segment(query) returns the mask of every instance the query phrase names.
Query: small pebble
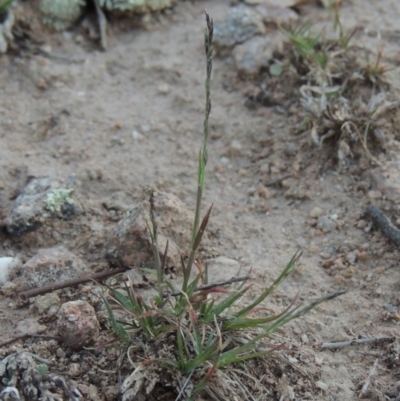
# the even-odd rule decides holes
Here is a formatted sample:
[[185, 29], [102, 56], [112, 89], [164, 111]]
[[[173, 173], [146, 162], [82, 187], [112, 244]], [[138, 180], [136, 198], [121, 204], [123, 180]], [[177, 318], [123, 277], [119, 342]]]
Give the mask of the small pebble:
[[58, 348], [56, 351], [56, 356], [59, 358], [65, 358], [66, 354], [62, 348]]
[[169, 85], [167, 83], [163, 83], [158, 86], [158, 93], [162, 95], [165, 95], [169, 93], [170, 89]]
[[236, 140], [233, 140], [227, 150], [227, 155], [232, 157], [233, 156], [240, 156], [242, 152], [242, 146], [240, 142]]
[[346, 255], [346, 257], [347, 261], [351, 264], [354, 264], [357, 260], [357, 253], [354, 251], [350, 252]]
[[320, 228], [324, 233], [328, 233], [334, 231], [336, 227], [336, 223], [329, 218], [325, 216], [322, 216], [318, 218], [318, 228]]
[[350, 266], [343, 271], [343, 276], [347, 279], [351, 278], [356, 272], [356, 268], [354, 266]]
[[77, 363], [72, 363], [69, 365], [68, 374], [71, 377], [75, 377], [79, 376], [81, 372], [80, 369], [80, 365]]
[[359, 222], [358, 220], [357, 227], [358, 228], [362, 230], [364, 230], [367, 226], [367, 222], [364, 220], [360, 220]]
[[304, 344], [308, 344], [309, 340], [308, 341], [308, 337], [305, 333], [301, 335], [301, 340]]
[[318, 365], [322, 365], [323, 361], [323, 357], [317, 357], [316, 355], [315, 359], [315, 363]]
[[356, 251], [357, 260], [361, 261], [365, 261], [369, 259], [369, 255], [368, 252], [364, 251]]
[[327, 252], [322, 252], [318, 255], [323, 259], [326, 260], [330, 258], [331, 256], [331, 254]]
[[339, 270], [344, 270], [346, 267], [343, 263], [342, 257], [341, 259], [340, 257], [336, 259], [334, 263], [335, 267]]
[[325, 383], [321, 381], [316, 381], [315, 384], [316, 387], [321, 389], [323, 391], [327, 391], [328, 387], [329, 386]]
[[322, 216], [323, 212], [323, 210], [319, 207], [315, 207], [310, 211], [309, 216], [313, 218], [317, 218], [321, 216]]
[[138, 141], [144, 138], [144, 136], [140, 133], [138, 131], [134, 130], [132, 133], [132, 136], [133, 140]]

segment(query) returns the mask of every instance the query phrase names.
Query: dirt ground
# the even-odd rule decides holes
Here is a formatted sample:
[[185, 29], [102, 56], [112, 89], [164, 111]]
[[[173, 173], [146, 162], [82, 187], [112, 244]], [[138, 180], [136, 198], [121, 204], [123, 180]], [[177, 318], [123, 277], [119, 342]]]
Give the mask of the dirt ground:
[[[399, 330], [399, 287], [398, 250], [376, 229], [368, 230], [369, 220], [363, 217], [366, 206], [372, 204], [382, 208], [395, 221], [399, 215], [399, 202], [391, 201], [376, 188], [370, 172], [380, 168], [362, 157], [345, 166], [329, 161], [321, 173], [326, 154], [311, 143], [308, 134], [294, 135], [299, 118], [295, 113], [273, 106], [246, 107], [246, 92], [253, 81], [239, 78], [231, 58], [214, 57], [209, 157], [204, 205], [215, 204], [209, 230], [215, 254], [237, 260], [244, 269], [252, 267], [257, 286], [274, 279], [299, 247], [303, 252], [298, 269], [268, 302], [277, 309], [301, 289], [301, 300], [307, 301], [343, 288], [347, 293], [329, 303], [324, 304], [279, 332], [279, 337], [293, 351], [280, 357], [268, 400], [357, 400], [376, 360], [377, 366], [369, 388], [361, 398], [375, 400], [399, 399], [400, 367], [397, 354]], [[85, 200], [86, 213], [69, 221], [57, 221], [32, 233], [16, 238], [4, 232], [0, 235], [0, 256], [17, 256], [25, 262], [40, 249], [62, 244], [86, 263], [94, 273], [108, 267], [103, 247], [124, 212], [136, 203], [146, 199], [151, 188], [175, 194], [193, 211], [196, 187], [197, 153], [201, 145], [204, 102], [203, 8], [216, 20], [224, 17], [231, 6], [228, 0], [180, 2], [173, 9], [155, 16], [139, 28], [123, 20], [110, 22], [109, 50], [101, 52], [95, 43], [75, 30], [64, 34], [46, 32], [46, 50], [71, 57], [68, 61], [31, 54], [5, 54], [0, 57], [0, 78], [2, 93], [0, 100], [0, 215], [4, 218], [29, 177], [75, 175], [81, 184], [80, 191]], [[369, 1], [343, 1], [341, 16], [344, 27], [359, 27], [355, 40], [373, 51], [383, 47], [384, 63], [392, 68], [388, 75], [391, 87], [400, 88], [399, 5], [395, 0]], [[78, 361], [86, 371], [73, 379], [87, 392], [85, 399], [105, 400], [106, 389], [117, 385], [118, 376], [103, 372], [113, 369], [109, 360], [100, 365], [94, 352], [84, 351], [77, 356], [68, 351], [55, 367], [57, 371], [67, 377], [71, 361]], [[0, 338], [5, 340], [17, 335], [16, 324], [28, 318], [39, 318], [31, 304], [21, 304], [17, 297], [0, 296]], [[0, 349], [0, 357], [22, 349], [50, 358], [60, 346], [54, 341], [27, 339]], [[383, 336], [396, 337], [395, 343], [346, 347], [335, 351], [321, 350], [321, 343]], [[312, 5], [301, 9], [302, 16], [323, 22], [328, 20], [325, 9]], [[384, 165], [399, 158], [395, 147], [373, 153]], [[336, 224], [334, 229], [325, 233], [318, 226], [314, 213], [331, 218]], [[78, 299], [82, 294], [77, 289], [61, 291], [62, 300]], [[51, 334], [55, 320], [41, 317], [40, 322]], [[292, 176], [276, 185], [266, 186], [270, 181], [288, 174]], [[327, 261], [341, 259], [343, 265], [327, 268]], [[49, 126], [51, 117], [57, 122]]]

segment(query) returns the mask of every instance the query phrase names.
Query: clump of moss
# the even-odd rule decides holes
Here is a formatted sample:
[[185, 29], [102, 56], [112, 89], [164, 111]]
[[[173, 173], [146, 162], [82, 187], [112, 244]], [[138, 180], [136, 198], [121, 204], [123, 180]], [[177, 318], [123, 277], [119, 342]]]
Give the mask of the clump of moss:
[[55, 189], [47, 194], [45, 207], [49, 211], [53, 213], [61, 213], [66, 207], [74, 205], [74, 201], [71, 196], [74, 191], [73, 189]]

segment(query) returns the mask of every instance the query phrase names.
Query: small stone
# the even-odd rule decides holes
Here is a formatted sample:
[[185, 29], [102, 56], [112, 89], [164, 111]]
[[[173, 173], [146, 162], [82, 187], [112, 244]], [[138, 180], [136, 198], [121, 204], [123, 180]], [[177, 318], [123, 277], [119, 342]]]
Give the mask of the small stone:
[[323, 267], [326, 268], [331, 268], [335, 263], [335, 259], [332, 258], [332, 259], [325, 260], [322, 264]]
[[72, 363], [69, 365], [68, 374], [71, 377], [76, 377], [80, 375], [81, 374], [80, 365], [77, 363]]
[[139, 141], [143, 139], [144, 137], [144, 135], [143, 135], [137, 131], [135, 130], [133, 131], [132, 132], [132, 137], [134, 141]]
[[343, 276], [347, 279], [351, 278], [356, 272], [356, 268], [353, 266], [349, 266], [349, 267], [343, 270]]
[[308, 344], [309, 340], [308, 337], [305, 333], [301, 335], [301, 340], [304, 344]]
[[347, 252], [346, 258], [348, 262], [352, 265], [357, 261], [357, 252], [353, 251], [348, 253]]
[[326, 260], [330, 259], [332, 255], [330, 254], [332, 253], [326, 252], [322, 252], [318, 255], [323, 259]]
[[340, 256], [339, 258], [335, 259], [334, 265], [336, 269], [340, 270], [344, 270], [346, 267], [343, 262], [343, 260]]
[[258, 186], [257, 191], [258, 194], [260, 198], [269, 199], [273, 197], [275, 193], [274, 191], [269, 188], [266, 187], [261, 184], [261, 185]]
[[323, 209], [320, 209], [322, 208], [316, 206], [312, 209], [311, 210], [309, 214], [310, 217], [315, 218], [319, 218], [323, 213]]
[[316, 356], [315, 359], [315, 363], [318, 365], [322, 365], [323, 361], [323, 357], [320, 357]]
[[47, 317], [49, 318], [54, 316], [58, 311], [59, 307], [55, 305], [54, 305], [50, 306], [50, 307], [47, 312]]
[[9, 278], [13, 271], [14, 270], [20, 265], [20, 262], [18, 258], [10, 257], [0, 257], [0, 285], [2, 285], [8, 282]]
[[356, 251], [357, 260], [361, 261], [365, 261], [369, 259], [369, 255], [368, 252], [364, 251]]
[[318, 228], [320, 228], [324, 233], [328, 233], [334, 231], [336, 227], [336, 223], [329, 218], [325, 216], [320, 216], [318, 219]]
[[53, 306], [58, 307], [60, 303], [60, 299], [57, 294], [51, 292], [42, 296], [37, 296], [35, 299], [34, 304], [39, 314], [47, 313], [49, 309]]
[[367, 226], [367, 222], [364, 220], [360, 220], [359, 222], [358, 220], [357, 227], [358, 228], [362, 230], [364, 230]]
[[81, 276], [86, 272], [86, 268], [83, 262], [76, 256], [60, 245], [59, 247], [39, 250], [35, 256], [26, 262], [23, 266], [23, 272], [21, 280], [23, 288], [26, 290], [44, 286], [72, 279]]
[[236, 140], [233, 140], [228, 148], [226, 152], [226, 155], [230, 157], [236, 156], [240, 156], [242, 152], [242, 146], [240, 142]]
[[65, 303], [61, 306], [57, 323], [57, 331], [63, 343], [75, 350], [78, 350], [95, 342], [99, 334], [99, 325], [93, 307], [88, 302], [79, 300]]
[[59, 358], [64, 358], [66, 357], [66, 353], [65, 352], [62, 348], [58, 348], [56, 351], [56, 356]]
[[158, 86], [158, 93], [162, 95], [166, 95], [170, 92], [170, 88], [168, 84], [167, 83], [163, 83]]
[[315, 384], [315, 386], [325, 392], [328, 390], [328, 385], [325, 383], [321, 381], [316, 381]]

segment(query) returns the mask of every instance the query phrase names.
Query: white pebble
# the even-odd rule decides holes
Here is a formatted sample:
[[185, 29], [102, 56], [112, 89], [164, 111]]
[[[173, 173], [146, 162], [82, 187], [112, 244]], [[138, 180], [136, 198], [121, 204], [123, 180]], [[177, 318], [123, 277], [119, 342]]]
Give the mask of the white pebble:
[[144, 136], [140, 133], [138, 131], [134, 130], [132, 133], [132, 136], [133, 140], [141, 140]]
[[323, 214], [323, 210], [319, 207], [315, 207], [310, 211], [309, 216], [313, 218], [317, 218], [321, 216]]
[[17, 266], [19, 262], [19, 258], [7, 257], [0, 257], [0, 285], [5, 284], [8, 280], [11, 270]]
[[328, 387], [329, 386], [325, 383], [321, 381], [316, 381], [315, 384], [315, 386], [319, 388], [323, 391], [327, 391]]

